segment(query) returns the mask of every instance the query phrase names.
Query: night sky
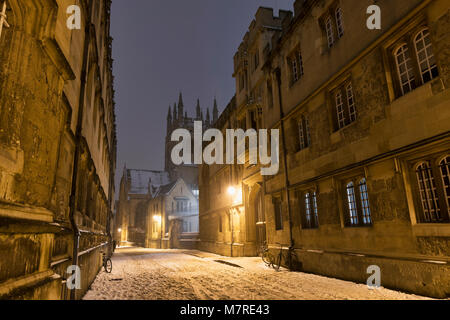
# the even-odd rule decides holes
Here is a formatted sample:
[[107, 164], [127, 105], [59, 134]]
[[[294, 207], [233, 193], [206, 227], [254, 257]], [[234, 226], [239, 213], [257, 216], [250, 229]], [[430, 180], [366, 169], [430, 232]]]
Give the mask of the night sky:
[[220, 113], [234, 95], [235, 87], [233, 76], [233, 57], [259, 6], [293, 10], [293, 0], [113, 0], [112, 5], [111, 34], [114, 39], [113, 46], [118, 144], [118, 151], [116, 184], [118, 185], [124, 164], [129, 168], [142, 169], [162, 170], [164, 166], [164, 141], [166, 133], [166, 119], [168, 107], [178, 101], [178, 92], [183, 91], [184, 104], [189, 116], [194, 116], [197, 97], [203, 109], [208, 107], [212, 110], [214, 96], [217, 97]]

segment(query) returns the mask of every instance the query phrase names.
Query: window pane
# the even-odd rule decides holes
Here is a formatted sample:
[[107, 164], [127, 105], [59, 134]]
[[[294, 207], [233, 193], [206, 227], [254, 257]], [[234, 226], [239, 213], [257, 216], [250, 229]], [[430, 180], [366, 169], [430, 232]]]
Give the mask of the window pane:
[[356, 110], [354, 101], [354, 97], [353, 93], [352, 84], [349, 84], [346, 89], [347, 95], [347, 101], [349, 112], [349, 116], [350, 122], [352, 122], [356, 120]]
[[415, 79], [412, 66], [411, 61], [409, 54], [409, 50], [406, 44], [397, 49], [395, 55], [398, 75], [402, 92], [403, 95], [411, 91], [415, 88]]
[[423, 212], [423, 219], [418, 219], [424, 222], [439, 222], [441, 218], [439, 203], [436, 187], [432, 171], [429, 162], [424, 162], [417, 167], [416, 172], [418, 183]]
[[336, 9], [336, 22], [338, 34], [338, 37], [341, 38], [344, 34], [343, 14], [342, 10], [340, 7]]
[[331, 48], [334, 44], [334, 33], [332, 23], [332, 21], [331, 17], [328, 17], [326, 21], [326, 31], [327, 35], [328, 47]]
[[440, 167], [441, 176], [444, 190], [444, 194], [447, 206], [448, 216], [450, 216], [450, 155], [448, 156], [447, 156], [439, 163]]
[[345, 125], [344, 102], [343, 104], [342, 94], [339, 91], [335, 96], [335, 100], [337, 116], [338, 124], [339, 129], [343, 128]]
[[372, 224], [370, 208], [367, 188], [366, 179], [363, 178], [360, 182], [359, 184], [359, 188], [361, 201], [361, 205], [363, 216], [363, 223], [366, 224]]
[[421, 73], [423, 83], [426, 83], [438, 75], [437, 72], [435, 76], [432, 72], [432, 68], [437, 68], [435, 61], [428, 29], [424, 29], [416, 36], [415, 41], [416, 48], [417, 54], [417, 58]]
[[357, 225], [358, 223], [358, 219], [356, 202], [355, 191], [353, 182], [351, 182], [347, 184], [347, 196], [350, 219], [351, 226], [352, 225]]

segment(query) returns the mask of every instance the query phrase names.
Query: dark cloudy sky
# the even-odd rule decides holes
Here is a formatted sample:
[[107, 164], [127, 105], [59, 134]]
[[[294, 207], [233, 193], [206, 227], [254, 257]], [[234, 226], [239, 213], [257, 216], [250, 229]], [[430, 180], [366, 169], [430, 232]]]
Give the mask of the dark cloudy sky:
[[117, 180], [120, 176], [125, 162], [129, 168], [162, 170], [164, 165], [164, 142], [166, 131], [166, 117], [169, 104], [173, 105], [178, 99], [179, 90], [183, 92], [185, 108], [191, 116], [195, 110], [196, 99], [200, 98], [202, 108], [212, 107], [215, 95], [221, 112], [234, 94], [233, 57], [259, 6], [271, 7], [292, 10], [294, 0], [113, 0], [112, 5], [111, 32], [114, 39], [113, 46], [118, 144]]

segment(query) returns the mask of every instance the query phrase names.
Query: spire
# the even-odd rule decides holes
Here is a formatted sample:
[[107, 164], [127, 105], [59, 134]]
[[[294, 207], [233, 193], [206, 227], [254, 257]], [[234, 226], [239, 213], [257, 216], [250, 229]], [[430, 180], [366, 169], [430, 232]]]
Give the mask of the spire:
[[207, 108], [206, 119], [206, 124], [209, 125], [210, 123], [210, 115], [209, 108]]
[[177, 118], [177, 107], [175, 102], [173, 109], [173, 115], [172, 119], [175, 121]]
[[169, 105], [168, 113], [167, 118], [167, 124], [166, 129], [168, 133], [170, 130], [171, 125], [172, 121], [172, 117], [171, 106]]
[[218, 112], [217, 101], [215, 97], [214, 99], [213, 115], [213, 123], [215, 123], [218, 119]]
[[182, 118], [183, 116], [183, 110], [184, 106], [183, 101], [182, 94], [181, 91], [179, 95], [178, 110], [178, 114], [179, 118]]
[[201, 113], [200, 102], [198, 98], [197, 100], [196, 115], [196, 119], [199, 120], [201, 119]]
[[172, 117], [171, 107], [169, 104], [167, 119], [168, 121], [170, 119], [171, 121]]

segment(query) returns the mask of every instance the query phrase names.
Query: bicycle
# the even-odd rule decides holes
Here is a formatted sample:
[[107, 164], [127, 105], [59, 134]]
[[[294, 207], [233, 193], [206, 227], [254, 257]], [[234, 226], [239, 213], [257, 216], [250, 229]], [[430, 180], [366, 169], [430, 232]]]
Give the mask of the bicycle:
[[[266, 243], [262, 246], [261, 254], [262, 258], [262, 259], [266, 266], [271, 267], [277, 271], [279, 271], [281, 267], [283, 260], [283, 245], [279, 243], [276, 244], [280, 245], [280, 250], [278, 254], [274, 257], [270, 252]], [[294, 258], [295, 254], [294, 250], [294, 246], [293, 245], [289, 247], [287, 251], [287, 255], [285, 261], [287, 262], [289, 271], [293, 271], [293, 263], [295, 260]]]
[[103, 251], [102, 256], [103, 266], [105, 270], [105, 272], [110, 273], [112, 272], [112, 261]]
[[260, 250], [260, 255], [263, 261], [266, 265], [268, 267], [272, 267], [273, 259], [273, 257], [268, 248], [266, 240], [261, 247]]

